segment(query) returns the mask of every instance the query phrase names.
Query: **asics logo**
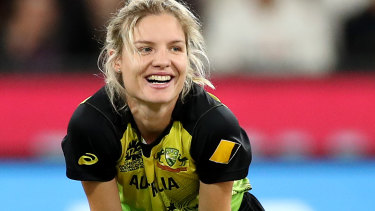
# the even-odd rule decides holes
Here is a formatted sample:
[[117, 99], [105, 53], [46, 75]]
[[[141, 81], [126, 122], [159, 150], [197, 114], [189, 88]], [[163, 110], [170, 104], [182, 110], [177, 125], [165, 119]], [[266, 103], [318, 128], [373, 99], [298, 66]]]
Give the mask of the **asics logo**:
[[98, 160], [97, 156], [91, 153], [85, 153], [85, 155], [83, 155], [79, 158], [78, 163], [80, 165], [92, 165], [98, 162]]

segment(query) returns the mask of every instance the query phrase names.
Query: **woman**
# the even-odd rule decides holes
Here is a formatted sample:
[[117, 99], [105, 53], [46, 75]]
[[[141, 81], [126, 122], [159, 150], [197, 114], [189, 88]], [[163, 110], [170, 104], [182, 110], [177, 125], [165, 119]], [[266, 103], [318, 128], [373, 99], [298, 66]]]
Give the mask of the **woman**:
[[106, 85], [79, 106], [73, 115], [68, 127], [68, 132], [62, 144], [67, 166], [67, 177], [81, 181], [89, 202], [91, 210], [187, 210], [248, 210], [256, 203], [261, 207], [254, 197], [246, 192], [252, 188], [246, 178], [251, 160], [251, 151], [248, 138], [229, 109], [202, 88], [203, 85], [214, 86], [205, 78], [203, 42], [199, 23], [192, 13], [181, 4], [173, 0], [135, 0], [129, 2], [109, 23], [105, 48], [102, 53]]

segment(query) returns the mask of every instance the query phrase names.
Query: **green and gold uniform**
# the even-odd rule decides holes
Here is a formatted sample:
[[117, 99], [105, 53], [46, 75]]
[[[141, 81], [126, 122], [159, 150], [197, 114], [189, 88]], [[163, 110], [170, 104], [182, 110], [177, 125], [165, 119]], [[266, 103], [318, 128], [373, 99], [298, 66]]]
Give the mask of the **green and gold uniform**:
[[247, 135], [241, 128], [232, 112], [214, 96], [208, 93], [200, 86], [194, 85], [189, 93], [183, 101], [178, 100], [172, 114], [172, 121], [156, 141], [151, 144], [145, 144], [138, 130], [128, 106], [115, 112], [104, 87], [78, 106], [69, 123], [67, 134], [62, 143], [67, 169], [67, 175], [70, 179], [85, 181], [109, 181], [116, 177], [123, 210], [198, 210], [198, 203], [199, 181], [208, 184], [235, 180], [232, 193], [232, 211], [240, 208], [244, 193], [251, 189], [248, 179], [246, 178], [251, 160], [251, 149]]

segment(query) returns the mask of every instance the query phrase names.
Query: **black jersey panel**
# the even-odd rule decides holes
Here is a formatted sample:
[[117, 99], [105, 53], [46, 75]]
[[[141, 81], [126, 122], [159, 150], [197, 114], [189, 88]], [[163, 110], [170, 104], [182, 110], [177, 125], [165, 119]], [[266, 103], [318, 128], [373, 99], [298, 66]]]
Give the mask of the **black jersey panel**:
[[226, 106], [222, 105], [223, 106], [217, 106], [206, 112], [200, 119], [194, 129], [191, 151], [192, 157], [196, 160], [197, 172], [201, 181], [205, 183], [214, 183], [241, 179], [247, 176], [249, 167], [251, 160], [251, 150], [249, 140], [245, 132], [241, 129], [235, 116]]
[[67, 175], [70, 179], [89, 181], [108, 181], [114, 178], [116, 174], [116, 163], [121, 155], [121, 145], [118, 134], [119, 134], [108, 116], [99, 108], [83, 102], [75, 111], [69, 123], [68, 132], [62, 143], [62, 147], [65, 157], [67, 169]]
[[185, 129], [191, 134], [196, 126], [196, 124], [203, 115], [207, 112], [213, 108], [218, 106], [222, 106], [222, 103], [221, 103], [215, 99], [203, 89], [203, 88], [196, 84], [195, 83], [189, 93], [183, 101], [179, 100], [176, 105], [173, 112], [172, 117], [175, 120], [177, 120], [183, 123]]

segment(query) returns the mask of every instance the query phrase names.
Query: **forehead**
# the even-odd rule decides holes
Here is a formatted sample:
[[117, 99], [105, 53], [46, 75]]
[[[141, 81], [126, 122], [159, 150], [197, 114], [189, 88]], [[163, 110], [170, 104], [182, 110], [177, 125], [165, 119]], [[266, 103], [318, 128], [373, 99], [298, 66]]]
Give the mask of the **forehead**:
[[178, 40], [185, 41], [185, 34], [182, 26], [176, 17], [170, 14], [165, 13], [158, 15], [148, 15], [139, 20], [134, 29], [134, 41], [142, 40], [149, 41], [155, 41]]

